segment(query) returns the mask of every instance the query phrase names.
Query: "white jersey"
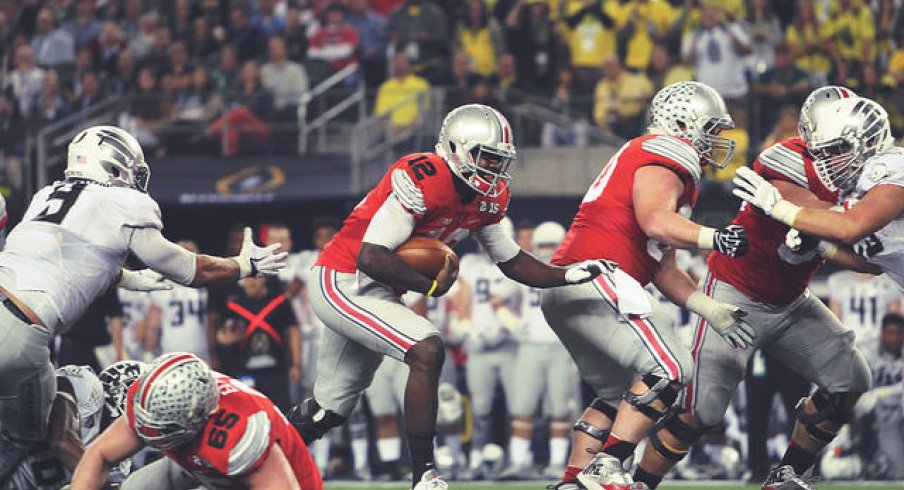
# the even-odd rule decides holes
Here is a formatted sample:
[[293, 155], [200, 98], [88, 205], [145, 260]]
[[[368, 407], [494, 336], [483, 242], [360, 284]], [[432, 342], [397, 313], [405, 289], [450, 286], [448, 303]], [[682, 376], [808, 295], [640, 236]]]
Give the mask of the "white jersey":
[[[873, 376], [873, 389], [889, 387], [904, 384], [904, 356], [895, 356], [887, 352], [879, 353], [877, 348], [876, 354], [872, 356], [867, 356]], [[900, 413], [902, 409], [902, 397], [900, 391], [891, 391], [889, 395], [880, 397], [877, 401], [875, 410], [878, 420], [894, 420]]]
[[205, 360], [209, 360], [209, 348], [207, 335], [206, 318], [208, 298], [208, 290], [203, 288], [192, 288], [175, 284], [173, 289], [156, 291], [150, 294], [150, 301], [160, 309], [160, 346], [161, 354], [180, 351], [193, 353]]
[[86, 446], [99, 435], [103, 410], [104, 398], [103, 384], [89, 366], [79, 366], [69, 365], [58, 368], [56, 372], [57, 376], [66, 378], [72, 385], [80, 421], [80, 436], [82, 444]]
[[123, 342], [125, 350], [128, 356], [133, 359], [140, 359], [144, 349], [142, 339], [138, 338], [138, 324], [147, 317], [150, 305], [150, 297], [149, 293], [128, 290], [120, 288], [117, 290], [119, 300], [122, 306], [123, 316], [122, 315], [123, 329]]
[[552, 330], [546, 321], [541, 309], [541, 290], [536, 288], [523, 285], [519, 285], [520, 293], [520, 313], [519, 315], [522, 320], [523, 328], [519, 335], [519, 340], [523, 342], [551, 344], [559, 343], [559, 338]]
[[[853, 247], [854, 251], [869, 262], [878, 266], [899, 285], [904, 287], [904, 212], [883, 228], [859, 241]], [[843, 197], [860, 199], [875, 186], [884, 184], [904, 187], [904, 148], [893, 147], [867, 160], [853, 192]]]
[[118, 275], [129, 250], [133, 230], [137, 228], [163, 228], [159, 207], [149, 196], [133, 189], [107, 186], [83, 180], [68, 180], [55, 183], [40, 190], [33, 198], [20, 224], [13, 229], [0, 256], [0, 284], [35, 312], [52, 333], [75, 322], [101, 293], [107, 289]]
[[502, 325], [497, 316], [494, 302], [501, 301], [511, 308], [517, 292], [517, 285], [503, 274], [496, 264], [492, 262], [486, 254], [481, 253], [465, 254], [460, 260], [459, 273], [459, 279], [468, 285], [470, 290], [471, 302], [470, 306], [472, 327], [467, 344], [471, 351], [496, 347], [513, 339], [511, 332]]
[[856, 344], [859, 349], [866, 354], [870, 354], [878, 350], [879, 340], [879, 334], [882, 320], [890, 305], [901, 298], [901, 294], [896, 284], [885, 275], [877, 276], [860, 276], [856, 273], [849, 271], [842, 271], [830, 275], [828, 279], [828, 288], [830, 292], [830, 300], [840, 307], [840, 319], [844, 325], [849, 327], [856, 333]]

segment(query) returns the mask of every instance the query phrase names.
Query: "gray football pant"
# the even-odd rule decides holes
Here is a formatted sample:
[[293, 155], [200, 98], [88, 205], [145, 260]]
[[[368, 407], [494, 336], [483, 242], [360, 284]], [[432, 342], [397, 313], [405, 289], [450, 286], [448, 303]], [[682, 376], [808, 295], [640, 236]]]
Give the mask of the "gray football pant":
[[511, 415], [515, 417], [533, 415], [541, 401], [545, 401], [545, 407], [548, 415], [553, 418], [563, 418], [573, 413], [578, 402], [579, 388], [577, 367], [566, 349], [560, 342], [544, 343], [522, 342], [518, 348], [515, 364], [515, 371], [520, 381], [511, 385]]
[[517, 349], [517, 343], [506, 343], [498, 347], [484, 351], [469, 352], [465, 370], [474, 423], [472, 448], [482, 448], [487, 443], [490, 433], [490, 417], [496, 388], [498, 384], [502, 386], [509, 411], [511, 406], [511, 388], [514, 384], [515, 364]]
[[904, 480], [904, 411], [898, 406], [893, 412], [885, 411], [881, 414], [878, 414], [875, 426], [878, 441], [879, 451], [886, 456], [888, 463], [888, 471], [887, 478], [897, 480]]
[[682, 383], [689, 378], [692, 368], [692, 360], [690, 354], [677, 337], [667, 312], [659, 302], [647, 295], [653, 309], [653, 314], [646, 317], [620, 315], [611, 304], [607, 291], [600, 282], [606, 279], [602, 276], [596, 280], [579, 285], [548, 289], [542, 292], [542, 310], [548, 323], [571, 355], [583, 380], [589, 384], [599, 398], [616, 405], [638, 375], [650, 374]]
[[747, 350], [733, 349], [701, 319], [697, 318], [695, 335], [691, 351], [695, 361], [693, 376], [685, 391], [684, 407], [709, 427], [720, 423], [739, 382], [744, 378], [748, 357], [757, 348], [762, 348], [809, 381], [832, 393], [861, 393], [869, 389], [871, 382], [870, 370], [862, 354], [854, 347], [854, 332], [843, 326], [825, 305], [807, 291], [798, 299], [787, 305], [768, 305], [750, 298], [729, 284], [708, 275], [700, 287], [701, 291], [718, 301], [735, 305], [747, 312], [746, 321], [754, 329], [757, 339], [755, 346]]
[[168, 458], [164, 457], [132, 473], [123, 483], [119, 489], [123, 490], [188, 490], [199, 488], [199, 482], [177, 464]]

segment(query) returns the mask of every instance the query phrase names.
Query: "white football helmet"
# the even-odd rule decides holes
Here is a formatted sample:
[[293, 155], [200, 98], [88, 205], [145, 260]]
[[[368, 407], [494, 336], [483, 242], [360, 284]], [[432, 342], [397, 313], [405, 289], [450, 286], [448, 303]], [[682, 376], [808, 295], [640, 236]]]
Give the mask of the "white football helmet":
[[149, 445], [158, 449], [171, 449], [189, 442], [203, 429], [209, 416], [217, 410], [219, 399], [219, 390], [213, 373], [203, 361], [193, 354], [180, 352], [163, 355], [156, 359], [149, 368], [136, 382], [138, 386], [131, 398], [134, 415], [135, 430], [140, 438]]
[[566, 235], [566, 230], [561, 224], [552, 221], [548, 221], [542, 223], [535, 228], [532, 237], [532, 249], [534, 255], [541, 260], [545, 262], [550, 261], [555, 251]]
[[808, 145], [809, 150], [814, 157], [814, 168], [821, 183], [829, 190], [845, 190], [853, 183], [868, 159], [893, 145], [887, 113], [877, 102], [861, 97], [851, 97], [834, 101], [818, 112]]
[[829, 85], [815, 89], [808, 96], [805, 100], [802, 106], [798, 126], [799, 134], [805, 144], [809, 144], [809, 140], [816, 120], [816, 112], [821, 110], [834, 101], [846, 98], [857, 97], [856, 93], [846, 87]]
[[113, 364], [102, 370], [98, 376], [103, 386], [105, 411], [110, 420], [116, 419], [125, 413], [126, 401], [129, 387], [148, 369], [148, 365], [143, 362], [131, 360], [125, 360]]
[[92, 440], [100, 433], [103, 408], [103, 387], [97, 376], [89, 366], [66, 365], [57, 369], [56, 376], [67, 379], [72, 389], [72, 393], [79, 413], [80, 435], [82, 442], [86, 443]]
[[91, 180], [107, 185], [133, 188], [146, 193], [150, 172], [139, 143], [132, 135], [120, 128], [113, 126], [92, 126], [78, 133], [69, 145], [67, 164], [64, 174], [68, 178], [77, 178]]
[[649, 111], [649, 131], [653, 134], [665, 134], [682, 138], [690, 142], [701, 156], [701, 161], [722, 168], [730, 161], [734, 153], [735, 142], [729, 138], [719, 135], [719, 131], [735, 128], [734, 123], [720, 94], [708, 85], [694, 81], [684, 81], [671, 84], [660, 90], [653, 98]]
[[444, 119], [435, 149], [436, 153], [446, 161], [452, 171], [478, 193], [491, 197], [497, 197], [505, 191], [511, 179], [508, 169], [516, 157], [516, 153], [511, 126], [505, 117], [498, 111], [489, 106], [478, 104], [467, 104], [452, 110]]

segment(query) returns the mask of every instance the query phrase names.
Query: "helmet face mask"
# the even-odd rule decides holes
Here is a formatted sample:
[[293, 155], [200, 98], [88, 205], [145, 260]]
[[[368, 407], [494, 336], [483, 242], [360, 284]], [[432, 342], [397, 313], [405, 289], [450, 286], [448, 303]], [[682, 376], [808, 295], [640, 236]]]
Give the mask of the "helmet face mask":
[[444, 119], [436, 147], [436, 153], [446, 161], [451, 171], [476, 192], [487, 197], [498, 197], [506, 190], [512, 178], [509, 169], [516, 157], [516, 151], [512, 141], [512, 133], [510, 125], [503, 115], [491, 107], [479, 104], [468, 104], [454, 109]]

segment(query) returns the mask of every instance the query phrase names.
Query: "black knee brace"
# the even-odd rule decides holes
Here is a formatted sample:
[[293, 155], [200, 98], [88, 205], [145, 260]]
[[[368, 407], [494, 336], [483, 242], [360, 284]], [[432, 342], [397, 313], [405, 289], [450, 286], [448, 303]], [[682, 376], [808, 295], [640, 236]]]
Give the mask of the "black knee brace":
[[687, 453], [689, 449], [674, 448], [662, 441], [659, 435], [662, 430], [666, 430], [673, 436], [689, 448], [700, 438], [706, 429], [694, 429], [679, 418], [677, 412], [671, 412], [659, 422], [650, 436], [650, 442], [656, 451], [666, 459], [677, 462], [681, 460]]
[[[587, 422], [579, 419], [573, 426], [573, 430], [582, 432], [602, 442], [607, 440], [611, 429], [604, 429], [594, 426]], [[604, 414], [611, 420], [615, 420], [617, 413], [617, 409], [604, 401], [598, 397], [591, 402], [590, 407]]]
[[614, 421], [616, 417], [617, 413], [617, 408], [611, 405], [600, 398], [596, 397], [591, 403], [589, 407], [594, 409], [606, 415], [609, 419]]
[[312, 398], [308, 398], [300, 404], [294, 407], [290, 412], [287, 418], [302, 438], [305, 444], [309, 444], [316, 440], [321, 438], [324, 434], [332, 428], [343, 424], [346, 420], [346, 418], [330, 410], [324, 409]]
[[[646, 374], [641, 379], [643, 383], [647, 385], [648, 389], [644, 394], [636, 394], [628, 390], [623, 398], [640, 412], [652, 420], [657, 421], [663, 418], [672, 406], [677, 398], [678, 393], [671, 385], [672, 381], [650, 374]], [[663, 406], [659, 408], [654, 402], [658, 400]]]
[[831, 393], [819, 387], [809, 398], [816, 410], [816, 414], [805, 414], [804, 405], [807, 398], [801, 399], [796, 406], [796, 413], [798, 421], [802, 424], [807, 434], [818, 441], [828, 444], [836, 437], [837, 433], [817, 426], [821, 422], [828, 421], [840, 426], [848, 422], [853, 414], [852, 410], [853, 400], [857, 395], [849, 393]]

